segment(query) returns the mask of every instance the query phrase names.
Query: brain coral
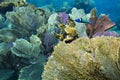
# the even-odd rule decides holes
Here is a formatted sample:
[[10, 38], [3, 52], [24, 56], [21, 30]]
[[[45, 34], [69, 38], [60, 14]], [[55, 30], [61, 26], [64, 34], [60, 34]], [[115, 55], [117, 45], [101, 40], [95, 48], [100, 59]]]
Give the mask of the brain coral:
[[45, 69], [42, 76], [42, 80], [119, 80], [120, 78], [120, 58], [120, 38], [112, 37], [105, 37], [101, 36], [103, 37], [98, 37], [90, 39], [86, 38], [80, 38], [76, 40], [69, 44], [63, 43], [65, 42], [60, 42], [56, 47], [55, 45], [54, 51], [51, 56], [50, 56], [46, 65], [45, 64]]

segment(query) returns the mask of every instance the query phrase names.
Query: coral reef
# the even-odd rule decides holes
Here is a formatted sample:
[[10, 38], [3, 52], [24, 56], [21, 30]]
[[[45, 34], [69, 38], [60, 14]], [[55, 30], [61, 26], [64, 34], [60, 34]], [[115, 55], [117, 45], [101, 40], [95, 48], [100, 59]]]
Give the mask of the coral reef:
[[[31, 65], [23, 68], [20, 70], [20, 75], [18, 79], [19, 80], [35, 80], [33, 79], [37, 80], [41, 80], [40, 75], [40, 73], [41, 75], [43, 70], [43, 66], [41, 67], [40, 65], [36, 64], [35, 65]], [[34, 70], [34, 71], [33, 72], [33, 70]]]
[[6, 14], [7, 11], [12, 11], [14, 6], [15, 6], [14, 3], [5, 2], [1, 2], [3, 3], [0, 3], [0, 13], [2, 14]]
[[[22, 4], [21, 2], [3, 2], [0, 4], [1, 8], [0, 7], [1, 11], [0, 9], [1, 12], [0, 12], [2, 15], [0, 16], [1, 18], [0, 17], [1, 23], [0, 21], [1, 26], [0, 28], [4, 28], [5, 27], [10, 29], [10, 31], [18, 37], [20, 38], [20, 37], [24, 38], [28, 37], [27, 38], [31, 36], [32, 34], [36, 34], [36, 29], [37, 29], [44, 25], [45, 24], [46, 24], [50, 14], [49, 10], [44, 10], [40, 8], [38, 8], [32, 5], [27, 4], [26, 2]], [[18, 4], [19, 3], [21, 4]]]
[[[24, 68], [23, 66], [22, 69], [20, 71], [19, 79], [17, 80], [34, 80], [32, 79], [36, 77], [36, 80], [40, 80], [41, 76], [40, 76], [42, 73], [44, 64], [46, 60], [46, 58], [43, 54], [44, 49], [42, 45], [41, 40], [36, 35], [32, 35], [30, 38], [30, 42], [27, 41], [23, 39], [17, 39], [14, 44], [12, 48], [11, 47], [12, 54], [14, 54], [18, 57], [23, 58], [21, 59], [22, 63], [26, 64]], [[30, 74], [32, 75], [29, 75]], [[36, 75], [37, 74], [39, 75]]]
[[97, 11], [96, 8], [94, 8], [92, 9], [90, 14], [91, 14], [89, 19], [91, 23], [92, 24], [86, 24], [87, 28], [87, 33], [89, 38], [90, 37], [91, 39], [92, 35], [93, 35], [97, 33], [98, 32], [103, 32], [109, 29], [115, 25], [115, 23], [110, 20], [108, 16], [104, 15], [101, 15], [99, 19], [97, 15]]
[[[0, 75], [0, 79], [3, 80], [12, 79], [17, 80], [18, 77], [18, 80], [33, 80], [33, 78], [36, 78], [36, 80], [40, 80], [41, 78], [40, 74], [41, 75], [42, 74], [44, 65], [46, 61], [46, 58], [48, 58], [44, 55], [43, 54], [44, 49], [42, 45], [41, 41], [36, 35], [32, 35], [30, 38], [30, 42], [26, 41], [28, 40], [22, 39], [18, 39], [14, 42], [12, 47], [8, 45], [10, 45], [10, 44], [5, 42], [1, 43], [0, 44], [0, 72], [5, 71], [9, 72], [7, 73], [1, 73]], [[28, 76], [26, 72], [30, 73], [28, 74]], [[17, 74], [20, 73], [19, 75]], [[29, 75], [30, 74], [32, 75]], [[37, 74], [39, 75], [36, 75]]]
[[29, 4], [25, 1], [23, 0], [16, 1], [12, 1], [8, 0], [9, 1], [4, 1], [0, 3], [0, 13], [2, 14], [6, 14], [6, 12], [14, 10], [13, 9], [13, 7], [17, 7], [26, 6]]
[[73, 20], [69, 19], [68, 21], [68, 25], [60, 24], [58, 26], [61, 30], [60, 34], [54, 33], [54, 35], [55, 37], [61, 39], [59, 40], [64, 41], [67, 42], [65, 43], [70, 42], [76, 39], [78, 36], [77, 32], [75, 28], [75, 24]]
[[[97, 13], [95, 7], [90, 14], [86, 14], [94, 5], [93, 0], [72, 0], [60, 1], [59, 4], [57, 0], [37, 0], [32, 3], [37, 4], [37, 7], [26, 2], [32, 0], [0, 0], [0, 80], [34, 80], [32, 79], [39, 80], [53, 80], [85, 80], [83, 79], [90, 80], [101, 80], [112, 79], [119, 80], [119, 49], [120, 45], [118, 36], [115, 32], [107, 31], [106, 30], [114, 26], [114, 23], [105, 15], [103, 15], [98, 18]], [[90, 22], [89, 24], [79, 23], [75, 21], [77, 19], [83, 19]], [[78, 8], [70, 9], [74, 6]], [[47, 3], [48, 5], [42, 6]], [[102, 37], [105, 36], [111, 36], [109, 37]], [[95, 37], [99, 35], [101, 37]], [[110, 37], [114, 35], [116, 37]], [[44, 72], [42, 76], [43, 70]], [[87, 29], [87, 34], [86, 32]]]
[[14, 72], [15, 71], [11, 70], [7, 69], [9, 70], [0, 70], [0, 79], [3, 80], [7, 80], [11, 77]]
[[[14, 33], [15, 34], [19, 37], [24, 37], [22, 38], [27, 37], [31, 36], [31, 35], [36, 33], [36, 29], [37, 29], [41, 26], [47, 22], [47, 16], [45, 15], [41, 16], [41, 11], [40, 9], [36, 11], [36, 8], [35, 8], [31, 6], [26, 6], [28, 7], [15, 7], [14, 10], [15, 11], [9, 12], [6, 13], [7, 20], [10, 24], [11, 22], [11, 25], [10, 30], [11, 28]], [[8, 26], [9, 28], [9, 25]]]
[[[90, 17], [89, 16], [85, 14], [84, 10], [82, 9], [73, 8], [72, 7], [71, 12], [69, 15], [72, 20], [74, 20], [78, 18], [82, 18], [86, 19]], [[75, 21], [76, 26], [75, 24], [75, 29], [76, 29], [79, 37], [87, 37], [86, 30], [86, 25], [83, 23], [76, 23]]]
[[1, 29], [0, 30], [0, 42], [11, 42], [16, 40], [17, 36], [16, 35], [12, 33], [12, 30], [5, 28]]
[[[108, 34], [106, 31], [105, 33], [105, 31], [109, 29], [115, 25], [115, 23], [110, 20], [108, 16], [104, 15], [101, 15], [100, 18], [98, 18], [97, 13], [97, 12], [96, 8], [93, 8], [90, 13], [89, 15], [86, 15], [83, 9], [78, 9], [74, 8], [71, 10], [71, 14], [69, 14], [70, 18], [70, 20], [67, 15], [67, 14], [63, 13], [62, 13], [58, 15], [57, 14], [52, 16], [54, 16], [54, 19], [52, 23], [52, 24], [56, 25], [54, 24], [59, 24], [60, 21], [61, 24], [57, 26], [61, 29], [61, 30], [60, 34], [55, 34], [57, 33], [53, 34], [62, 41], [69, 42], [70, 40], [70, 42], [78, 37], [86, 37], [88, 36], [90, 38], [94, 36], [92, 35], [94, 35], [98, 36], [95, 34], [101, 33], [102, 36], [102, 34], [106, 35], [106, 33]], [[86, 26], [85, 23], [78, 23], [76, 22], [75, 24], [74, 20], [78, 19], [81, 18], [87, 20], [88, 20], [89, 23], [86, 23]], [[69, 27], [74, 27], [74, 29], [72, 28]], [[59, 21], [55, 21], [55, 20], [59, 19], [57, 20]], [[69, 22], [71, 19], [71, 23]], [[113, 36], [112, 33], [111, 36]], [[87, 26], [87, 30], [86, 28]], [[109, 34], [109, 36], [110, 34], [109, 32]], [[67, 19], [66, 17], [67, 16]], [[57, 16], [57, 19], [56, 18]], [[117, 34], [116, 35], [117, 37]]]
[[110, 36], [119, 37], [119, 33], [118, 35], [115, 31], [106, 31], [104, 32], [97, 32], [97, 33], [93, 35], [93, 37], [105, 35], [103, 36]]
[[[28, 38], [33, 34], [37, 34], [41, 40], [42, 41], [41, 45], [46, 48], [46, 45], [43, 44], [49, 44], [52, 42], [45, 42], [44, 39], [45, 41], [44, 36], [45, 38], [44, 34], [46, 30], [48, 27], [48, 21], [49, 15], [52, 13], [47, 9], [43, 10], [43, 9], [35, 7], [36, 6], [25, 4], [27, 5], [20, 5], [22, 4], [16, 5], [19, 3], [17, 2], [8, 1], [6, 2], [2, 2], [1, 5], [2, 6], [1, 9], [6, 11], [5, 12], [3, 15], [3, 10], [0, 16], [0, 22], [1, 26], [0, 29], [1, 27], [0, 34], [0, 42], [8, 42], [9, 47], [14, 47], [12, 46], [12, 42], [13, 42], [18, 38], [23, 38], [23, 42], [30, 39]], [[10, 10], [6, 10], [2, 7], [7, 6], [9, 9], [10, 7], [8, 6], [9, 4], [13, 4], [12, 9]], [[48, 51], [46, 52], [51, 52], [52, 49], [47, 48], [47, 49], [42, 48], [42, 53]], [[54, 30], [55, 29], [51, 30], [54, 31]], [[7, 5], [3, 5], [4, 4], [5, 4]], [[21, 42], [20, 44], [22, 44]], [[25, 39], [27, 40], [24, 40]], [[52, 44], [51, 45], [52, 47]]]
[[54, 36], [53, 34], [48, 31], [44, 33], [44, 40], [43, 44], [45, 45], [45, 54], [49, 56], [52, 52], [53, 51], [53, 47], [58, 43], [58, 41]]
[[43, 71], [44, 65], [46, 61], [45, 62], [46, 57], [45, 56], [41, 54], [40, 57], [41, 57], [38, 62], [37, 64], [33, 64], [25, 67], [20, 70], [20, 74], [18, 80], [35, 80], [33, 79], [38, 80], [42, 80], [41, 77], [41, 75]]
[[48, 24], [52, 26], [53, 26], [58, 23], [57, 19], [58, 15], [57, 13], [53, 13], [52, 16], [51, 14], [48, 20]]
[[14, 2], [23, 1], [27, 1], [25, 0], [3, 0], [1, 1], [8, 2]]
[[26, 65], [27, 64], [22, 63], [22, 59], [17, 57], [11, 53], [9, 46], [8, 48], [8, 43], [0, 43], [1, 48], [0, 46], [1, 51], [0, 49], [1, 52], [0, 57], [0, 79], [3, 80], [7, 80], [12, 79], [16, 80], [18, 75], [19, 74], [15, 74], [18, 73], [20, 69]]
[[66, 24], [69, 17], [69, 15], [68, 14], [64, 12], [60, 12], [59, 14], [58, 12], [58, 21], [63, 24]]
[[120, 54], [119, 50], [120, 48], [120, 38], [112, 37], [98, 37], [90, 39], [86, 38], [80, 38], [76, 40], [69, 44], [63, 43], [65, 42], [60, 42], [56, 47], [55, 45], [54, 51], [51, 56], [50, 56], [46, 65], [45, 64], [44, 72], [42, 76], [42, 80], [119, 80], [120, 78], [119, 68], [120, 64], [120, 58], [119, 60]]
[[[28, 79], [35, 76], [36, 78], [36, 80], [40, 80], [43, 69], [44, 64], [46, 60], [46, 56], [42, 54], [45, 52], [42, 39], [43, 41], [44, 36], [38, 37], [35, 35], [32, 34], [37, 34], [38, 36], [43, 35], [44, 35], [44, 32], [47, 27], [42, 28], [47, 24], [47, 21], [50, 14], [49, 10], [44, 10], [40, 8], [36, 8], [35, 6], [29, 5], [24, 5], [18, 4], [19, 2], [12, 2], [7, 1], [9, 2], [3, 2], [0, 4], [1, 8], [0, 22], [1, 26], [0, 27], [0, 70], [8, 71], [6, 73], [7, 74], [0, 74], [0, 80], [7, 80], [7, 79], [11, 80], [24, 79], [26, 80], [26, 78]], [[26, 76], [25, 77], [26, 68], [30, 71], [32, 75]], [[13, 4], [14, 5], [10, 7], [9, 4]], [[37, 76], [36, 77], [36, 72], [39, 75]], [[6, 8], [12, 8], [10, 9], [6, 10], [8, 9]], [[33, 68], [36, 66], [37, 66], [37, 68]], [[10, 69], [11, 72], [9, 72]], [[5, 4], [7, 5], [2, 5]], [[31, 70], [32, 67], [32, 72]], [[4, 7], [5, 6], [7, 7]], [[3, 10], [5, 11], [2, 11]], [[21, 74], [18, 74], [19, 73]]]
[[32, 58], [36, 57], [36, 59], [39, 55], [40, 54], [43, 52], [43, 48], [41, 40], [36, 36], [34, 35], [33, 34], [30, 38], [30, 42], [26, 41], [28, 40], [22, 39], [18, 39], [14, 42], [16, 43], [13, 43], [14, 45], [12, 49], [11, 49], [13, 54], [15, 54], [17, 56], [25, 58]]
[[[51, 14], [48, 20], [48, 22], [45, 26], [44, 25], [42, 29], [39, 28], [40, 30], [39, 34], [40, 33], [43, 31], [41, 30], [45, 28], [44, 33], [43, 43], [45, 47], [45, 54], [50, 55], [53, 50], [53, 47], [59, 42], [57, 38], [55, 38], [54, 33], [59, 33], [60, 31], [61, 30], [57, 27], [60, 22], [60, 20], [63, 21], [67, 22], [65, 21], [68, 20], [63, 18], [66, 18], [68, 16], [65, 12], [65, 17], [64, 15], [59, 16], [59, 14], [58, 13], [55, 13]], [[63, 12], [60, 13], [64, 14]]]
[[5, 27], [5, 23], [3, 22], [5, 22], [5, 18], [0, 14], [0, 26], [1, 24], [0, 29], [1, 29]]
[[3, 42], [1, 43], [0, 44], [0, 56], [5, 55], [10, 51], [10, 49], [7, 44], [8, 43]]

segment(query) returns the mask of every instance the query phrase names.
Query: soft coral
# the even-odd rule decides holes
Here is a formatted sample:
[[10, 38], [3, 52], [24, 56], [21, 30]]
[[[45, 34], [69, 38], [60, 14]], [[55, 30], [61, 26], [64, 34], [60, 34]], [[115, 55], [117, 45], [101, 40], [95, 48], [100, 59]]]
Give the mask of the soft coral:
[[99, 19], [97, 16], [97, 12], [96, 8], [94, 8], [92, 9], [90, 15], [91, 13], [90, 18], [91, 19], [89, 19], [91, 23], [92, 24], [86, 24], [87, 28], [87, 33], [90, 38], [95, 34], [98, 32], [104, 32], [115, 25], [115, 23], [110, 20], [108, 16], [104, 15], [101, 15]]

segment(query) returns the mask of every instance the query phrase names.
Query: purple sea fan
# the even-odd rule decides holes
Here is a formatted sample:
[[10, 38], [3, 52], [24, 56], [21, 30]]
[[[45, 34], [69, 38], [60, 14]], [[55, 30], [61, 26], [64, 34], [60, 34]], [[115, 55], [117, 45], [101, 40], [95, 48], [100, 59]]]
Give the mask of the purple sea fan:
[[61, 12], [59, 13], [58, 14], [58, 18], [57, 18], [60, 23], [66, 24], [69, 17], [69, 15], [65, 12]]
[[48, 57], [53, 50], [54, 45], [56, 45], [58, 41], [54, 36], [52, 36], [54, 35], [49, 32], [45, 32], [44, 35], [44, 43], [43, 43], [45, 46], [45, 53]]
[[111, 36], [118, 37], [119, 36], [116, 32], [112, 31], [107, 31], [103, 32], [97, 32], [97, 33], [92, 36], [94, 37], [99, 36], [103, 36], [101, 35], [106, 36]]

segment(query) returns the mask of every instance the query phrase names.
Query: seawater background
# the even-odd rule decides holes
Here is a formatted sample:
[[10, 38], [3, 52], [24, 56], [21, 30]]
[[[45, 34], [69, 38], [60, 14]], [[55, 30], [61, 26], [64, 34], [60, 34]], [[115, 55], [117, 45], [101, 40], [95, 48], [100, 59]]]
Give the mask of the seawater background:
[[[97, 8], [99, 15], [100, 13], [104, 13], [108, 15], [109, 15], [112, 20], [115, 21], [120, 17], [120, 0], [94, 0], [95, 2], [95, 7]], [[69, 2], [67, 3], [71, 6], [73, 6], [74, 0], [27, 0], [28, 2], [37, 6], [38, 7], [44, 6], [50, 4], [55, 4], [52, 6], [56, 8], [57, 7], [58, 8], [62, 6], [63, 2]]]
[[113, 21], [116, 21], [119, 17], [120, 19], [120, 0], [93, 0], [95, 1], [95, 5], [99, 13], [103, 13], [108, 14]]

